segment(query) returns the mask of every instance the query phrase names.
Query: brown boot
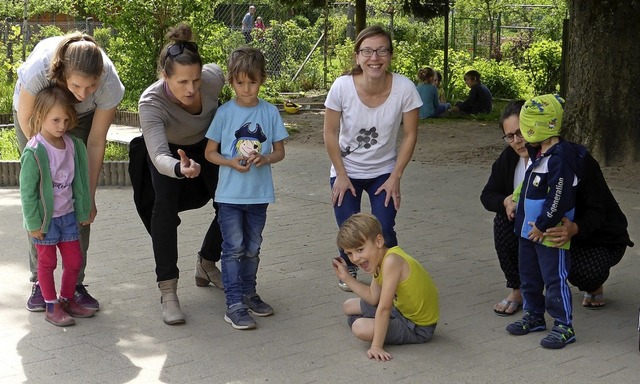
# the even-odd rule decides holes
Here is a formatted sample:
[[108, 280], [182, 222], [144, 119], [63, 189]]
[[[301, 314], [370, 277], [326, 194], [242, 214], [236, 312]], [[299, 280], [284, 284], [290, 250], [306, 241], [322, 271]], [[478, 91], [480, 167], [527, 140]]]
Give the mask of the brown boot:
[[223, 290], [223, 284], [221, 275], [221, 271], [217, 267], [214, 262], [204, 259], [198, 254], [195, 271], [195, 279], [197, 287], [205, 287], [212, 283], [216, 287]]
[[74, 325], [75, 323], [74, 319], [65, 312], [62, 307], [60, 303], [46, 303], [46, 309], [45, 320], [53, 325], [61, 327]]
[[73, 297], [70, 299], [66, 299], [60, 298], [60, 302], [63, 309], [66, 313], [73, 317], [80, 318], [88, 318], [94, 316], [95, 310], [83, 307], [77, 303]]
[[161, 303], [163, 315], [163, 320], [166, 324], [171, 325], [181, 324], [185, 323], [185, 319], [180, 307], [179, 301], [176, 293], [177, 291], [177, 278], [168, 280], [158, 282], [158, 286], [161, 292]]

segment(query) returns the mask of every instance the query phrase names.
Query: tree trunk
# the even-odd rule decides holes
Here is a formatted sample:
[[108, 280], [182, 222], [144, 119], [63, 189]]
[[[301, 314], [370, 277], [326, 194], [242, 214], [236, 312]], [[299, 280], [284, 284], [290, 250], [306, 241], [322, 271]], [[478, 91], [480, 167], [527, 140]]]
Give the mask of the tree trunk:
[[570, 0], [570, 15], [569, 46], [567, 68], [567, 82], [566, 111], [563, 123], [563, 136], [572, 141], [584, 144], [602, 165], [624, 165], [640, 160], [640, 50], [637, 45], [640, 38], [640, 0]]
[[366, 0], [356, 0], [355, 9], [355, 35], [357, 36], [362, 30], [366, 28]]

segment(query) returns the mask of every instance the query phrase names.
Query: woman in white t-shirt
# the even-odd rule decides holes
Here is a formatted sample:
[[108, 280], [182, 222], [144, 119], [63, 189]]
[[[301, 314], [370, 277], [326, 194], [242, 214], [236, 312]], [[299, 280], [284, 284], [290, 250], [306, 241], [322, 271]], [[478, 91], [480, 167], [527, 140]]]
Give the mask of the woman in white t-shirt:
[[[107, 132], [114, 119], [116, 109], [124, 94], [124, 87], [119, 78], [113, 64], [91, 36], [78, 32], [74, 32], [66, 35], [47, 38], [38, 43], [27, 59], [17, 70], [18, 79], [14, 90], [13, 107], [13, 115], [20, 151], [23, 150], [30, 136], [28, 129], [30, 119], [33, 113], [35, 99], [38, 92], [51, 86], [57, 86], [69, 92], [76, 101], [75, 108], [78, 115], [78, 124], [70, 133], [83, 141], [87, 147], [89, 159], [89, 177], [92, 206], [90, 217], [90, 223], [94, 220], [97, 213], [95, 198], [99, 174], [103, 163]], [[85, 274], [86, 256], [89, 243], [89, 225], [80, 227], [80, 240], [83, 257], [83, 263], [76, 286], [76, 300], [80, 305], [95, 310], [99, 310], [99, 302], [89, 295], [83, 283]], [[37, 280], [37, 254], [34, 247], [30, 245], [30, 258], [31, 280], [34, 284], [26, 308], [31, 311], [45, 311], [45, 304]]]
[[[380, 26], [372, 26], [361, 31], [356, 40], [354, 47], [355, 68], [337, 79], [333, 84], [325, 100], [324, 139], [326, 148], [332, 164], [330, 178], [334, 211], [339, 227], [349, 216], [361, 211], [361, 199], [363, 191], [368, 193], [372, 212], [381, 222], [386, 246], [392, 247], [398, 244], [394, 228], [396, 215], [401, 203], [400, 180], [405, 168], [410, 160], [417, 140], [418, 110], [422, 102], [413, 82], [406, 77], [388, 71], [393, 52], [391, 36]], [[345, 254], [340, 250], [341, 257], [347, 262], [350, 274], [357, 276], [357, 267], [349, 261]], [[395, 142], [402, 122], [403, 138], [398, 149]], [[344, 290], [350, 290], [341, 280], [338, 285]]]

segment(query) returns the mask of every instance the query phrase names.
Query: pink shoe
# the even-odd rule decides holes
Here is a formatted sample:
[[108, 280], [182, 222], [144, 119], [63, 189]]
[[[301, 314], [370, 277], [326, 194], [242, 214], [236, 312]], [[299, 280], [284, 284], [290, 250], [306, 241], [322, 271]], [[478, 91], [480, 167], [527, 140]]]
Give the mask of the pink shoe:
[[87, 318], [91, 317], [95, 315], [95, 310], [83, 307], [76, 302], [75, 298], [67, 299], [60, 298], [60, 302], [63, 310], [68, 314], [73, 317], [80, 318]]
[[45, 320], [53, 325], [61, 327], [75, 325], [75, 320], [64, 311], [60, 303], [46, 303], [46, 313]]

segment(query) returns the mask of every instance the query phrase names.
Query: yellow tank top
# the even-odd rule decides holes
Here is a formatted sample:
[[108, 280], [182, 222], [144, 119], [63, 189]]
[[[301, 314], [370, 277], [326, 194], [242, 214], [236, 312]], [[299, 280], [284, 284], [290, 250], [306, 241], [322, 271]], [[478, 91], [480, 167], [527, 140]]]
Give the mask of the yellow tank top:
[[[438, 291], [429, 274], [423, 266], [416, 260], [403, 251], [398, 245], [389, 249], [383, 258], [383, 263], [388, 254], [395, 254], [403, 258], [408, 264], [410, 268], [410, 275], [404, 280], [399, 282], [396, 291], [396, 296], [394, 300], [394, 306], [408, 319], [417, 325], [422, 326], [426, 326], [436, 324], [439, 319], [439, 312]], [[374, 278], [382, 287], [383, 281], [382, 269]]]

